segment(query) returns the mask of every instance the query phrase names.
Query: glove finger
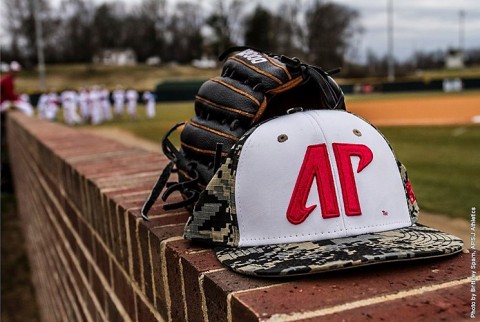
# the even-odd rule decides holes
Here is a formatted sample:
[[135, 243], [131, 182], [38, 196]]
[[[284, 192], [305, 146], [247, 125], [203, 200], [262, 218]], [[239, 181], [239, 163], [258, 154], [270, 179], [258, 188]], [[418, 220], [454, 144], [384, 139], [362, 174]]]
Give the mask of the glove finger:
[[262, 84], [265, 91], [273, 89], [283, 85], [302, 75], [300, 67], [293, 68], [286, 65], [279, 60], [262, 53], [257, 52], [250, 49], [248, 49], [228, 58], [224, 65], [222, 75], [225, 77], [229, 77], [243, 81], [247, 80], [252, 83], [252, 86], [259, 83]]
[[[217, 143], [221, 143], [223, 146], [223, 155], [225, 156], [232, 146], [238, 141], [237, 137], [225, 132], [214, 129], [210, 126], [215, 122], [210, 122], [209, 126], [203, 126], [200, 122], [196, 122], [192, 120], [186, 124], [181, 134], [181, 142], [182, 148], [187, 158], [193, 158], [199, 160], [203, 163], [210, 163], [214, 159]], [[217, 124], [217, 128], [221, 128], [221, 124]]]
[[255, 91], [250, 87], [235, 79], [220, 77], [209, 80], [200, 87], [195, 103], [195, 109], [197, 116], [203, 116], [203, 118], [212, 118], [220, 120], [225, 119], [230, 121], [234, 119], [240, 119], [243, 124], [249, 124], [256, 119], [258, 113], [263, 111], [266, 105], [264, 93]]

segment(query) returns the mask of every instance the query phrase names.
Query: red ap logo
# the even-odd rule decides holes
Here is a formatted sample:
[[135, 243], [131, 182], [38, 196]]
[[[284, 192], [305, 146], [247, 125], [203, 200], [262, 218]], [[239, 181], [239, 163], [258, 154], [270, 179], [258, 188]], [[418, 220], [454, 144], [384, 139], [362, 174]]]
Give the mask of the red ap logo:
[[[329, 159], [327, 148], [325, 144], [308, 146], [295, 186], [287, 211], [287, 219], [293, 224], [301, 224], [315, 208], [317, 205], [307, 207], [306, 204], [310, 190], [312, 186], [314, 177], [316, 179], [317, 187], [321, 208], [323, 218], [329, 218], [341, 216], [340, 215], [331, 166]], [[356, 156], [361, 158], [356, 172], [360, 173], [365, 167], [369, 165], [373, 158], [373, 153], [367, 146], [360, 144], [332, 143], [338, 170], [341, 187], [345, 208], [345, 212], [348, 216], [361, 215], [361, 210], [351, 160], [351, 156]]]

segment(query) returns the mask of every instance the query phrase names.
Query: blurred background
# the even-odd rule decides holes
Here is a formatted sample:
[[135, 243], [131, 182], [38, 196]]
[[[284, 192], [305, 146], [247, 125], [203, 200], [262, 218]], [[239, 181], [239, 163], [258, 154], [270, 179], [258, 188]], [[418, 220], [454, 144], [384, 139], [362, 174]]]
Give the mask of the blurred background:
[[[76, 125], [79, 131], [89, 131], [128, 143], [159, 151], [161, 137], [175, 122], [187, 120], [193, 116], [193, 101], [197, 90], [204, 81], [220, 74], [221, 64], [216, 57], [233, 45], [247, 45], [300, 59], [328, 70], [341, 67], [341, 72], [334, 76], [346, 94], [347, 109], [364, 117], [380, 128], [390, 142], [398, 158], [406, 165], [422, 211], [423, 222], [468, 238], [470, 226], [470, 208], [479, 206], [480, 180], [480, 44], [480, 2], [475, 0], [382, 0], [378, 1], [360, 0], [249, 0], [133, 0], [113, 1], [91, 0], [2, 0], [0, 7], [1, 73], [6, 74], [12, 61], [20, 62], [22, 69], [15, 79], [15, 92], [27, 94], [32, 105], [37, 108], [41, 94], [100, 87], [112, 92], [120, 88], [154, 93], [156, 114], [151, 118], [143, 107], [147, 102], [139, 95], [138, 118], [118, 117], [94, 124], [85, 123]], [[38, 316], [22, 235], [15, 211], [13, 189], [2, 171], [1, 242], [1, 321], [38, 321]], [[52, 121], [65, 122], [60, 112]], [[2, 145], [2, 169], [7, 157]]]
[[[48, 81], [40, 85], [44, 91], [47, 86], [68, 86], [66, 82], [58, 83], [54, 76], [63, 72], [85, 78], [71, 77], [70, 81], [85, 81], [101, 66], [138, 66], [143, 73], [148, 66], [188, 65], [206, 69], [216, 67], [218, 55], [230, 46], [246, 44], [272, 52], [298, 57], [326, 69], [342, 67], [341, 78], [364, 77], [387, 77], [392, 81], [396, 78], [421, 74], [427, 70], [474, 68], [480, 64], [480, 4], [473, 0], [445, 1], [412, 1], [355, 1], [341, 0], [327, 1], [305, 0], [296, 1], [236, 0], [221, 1], [149, 0], [110, 1], [92, 0], [4, 0], [1, 6], [1, 28], [2, 62], [17, 60], [28, 70], [43, 69], [38, 63], [51, 65], [47, 73]], [[156, 73], [143, 74], [143, 81], [137, 85], [150, 89], [163, 77], [202, 76], [202, 73], [180, 72], [164, 75], [155, 69]], [[23, 91], [36, 91], [39, 83], [18, 83]], [[76, 64], [65, 71], [60, 66], [65, 64]], [[108, 84], [109, 79], [101, 79]]]

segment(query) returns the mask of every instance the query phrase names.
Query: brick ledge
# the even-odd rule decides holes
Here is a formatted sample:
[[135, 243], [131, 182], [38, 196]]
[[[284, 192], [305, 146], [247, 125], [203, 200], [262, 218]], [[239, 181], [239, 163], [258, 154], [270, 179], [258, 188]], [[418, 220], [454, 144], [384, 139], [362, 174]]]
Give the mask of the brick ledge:
[[342, 319], [346, 321], [403, 319], [422, 320], [461, 320], [470, 317], [470, 254], [441, 259], [398, 264], [394, 263], [287, 280], [248, 278], [229, 271], [218, 262], [212, 250], [189, 243], [181, 238], [188, 214], [184, 211], [165, 212], [158, 203], [152, 210], [152, 220], [146, 224], [140, 217], [140, 209], [159, 173], [168, 160], [160, 154], [126, 146], [111, 140], [84, 133], [61, 125], [30, 118], [18, 113], [8, 113], [7, 135], [18, 201], [42, 317], [46, 321], [84, 320], [171, 321], [317, 321]]

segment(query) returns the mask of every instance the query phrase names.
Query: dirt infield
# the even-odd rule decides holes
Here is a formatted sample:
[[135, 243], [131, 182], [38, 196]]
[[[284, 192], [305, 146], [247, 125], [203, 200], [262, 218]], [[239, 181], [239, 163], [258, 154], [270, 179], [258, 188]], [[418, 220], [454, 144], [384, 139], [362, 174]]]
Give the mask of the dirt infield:
[[474, 116], [480, 116], [480, 93], [465, 95], [461, 94], [453, 95], [441, 95], [412, 97], [384, 98], [361, 100], [349, 100], [347, 96], [347, 109], [352, 112], [365, 118], [375, 125], [437, 125], [460, 124], [471, 124]]

